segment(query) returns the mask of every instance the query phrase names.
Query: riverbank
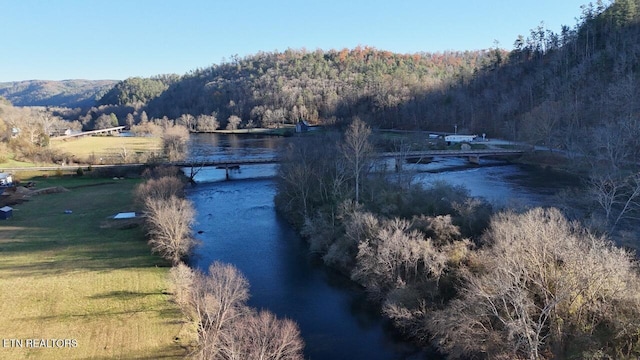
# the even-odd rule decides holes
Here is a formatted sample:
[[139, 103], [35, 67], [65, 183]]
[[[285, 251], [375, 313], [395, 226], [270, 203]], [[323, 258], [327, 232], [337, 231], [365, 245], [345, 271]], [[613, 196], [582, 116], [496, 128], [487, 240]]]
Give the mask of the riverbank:
[[[157, 256], [151, 254], [141, 227], [129, 223], [124, 226], [109, 218], [119, 212], [133, 210], [130, 193], [139, 180], [127, 179], [118, 180], [82, 177], [51, 177], [34, 179], [37, 188], [61, 186], [70, 191], [54, 194], [34, 196], [24, 203], [15, 206], [13, 217], [0, 223], [0, 335], [5, 340], [15, 339], [14, 345], [0, 348], [0, 358], [22, 359], [27, 358], [52, 359], [162, 358], [176, 359], [185, 357], [185, 351], [174, 339], [180, 334], [182, 318], [180, 311], [168, 298], [167, 264]], [[25, 339], [66, 339], [71, 346], [55, 347], [28, 347]], [[21, 348], [17, 340], [23, 340]]]
[[295, 132], [296, 129], [294, 125], [288, 125], [277, 128], [249, 128], [230, 130], [223, 129], [211, 131], [206, 133], [221, 134], [249, 134], [262, 135], [285, 136], [292, 136]]

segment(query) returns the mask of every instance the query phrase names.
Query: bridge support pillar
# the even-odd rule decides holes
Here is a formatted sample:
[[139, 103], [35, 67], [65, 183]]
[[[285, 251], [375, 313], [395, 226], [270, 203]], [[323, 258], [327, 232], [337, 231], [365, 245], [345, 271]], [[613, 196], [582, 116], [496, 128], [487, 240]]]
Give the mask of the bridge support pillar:
[[470, 156], [468, 157], [468, 161], [473, 164], [479, 165], [480, 163], [480, 157], [476, 155], [474, 156]]
[[399, 172], [402, 171], [403, 161], [400, 157], [396, 157], [395, 160], [395, 172]]

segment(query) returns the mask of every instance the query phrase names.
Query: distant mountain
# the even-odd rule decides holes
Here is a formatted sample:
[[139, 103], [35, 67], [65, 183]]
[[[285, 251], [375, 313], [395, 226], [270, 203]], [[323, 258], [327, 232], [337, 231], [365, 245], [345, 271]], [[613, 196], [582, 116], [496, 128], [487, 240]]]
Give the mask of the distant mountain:
[[66, 80], [58, 81], [36, 80], [26, 80], [28, 81], [8, 82], [0, 83], [0, 95], [10, 101], [14, 106], [59, 106], [73, 108], [80, 107], [84, 108], [96, 105], [96, 100], [100, 98], [116, 84], [120, 81], [113, 80]]

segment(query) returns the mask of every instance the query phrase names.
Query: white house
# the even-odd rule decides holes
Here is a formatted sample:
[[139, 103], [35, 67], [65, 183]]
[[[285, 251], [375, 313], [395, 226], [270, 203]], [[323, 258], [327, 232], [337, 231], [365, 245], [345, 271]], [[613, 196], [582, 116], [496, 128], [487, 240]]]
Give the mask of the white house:
[[448, 143], [470, 142], [474, 141], [477, 136], [478, 135], [461, 135], [455, 134], [457, 135], [446, 135], [444, 140]]
[[7, 173], [0, 173], [0, 186], [11, 186], [13, 182], [11, 174]]

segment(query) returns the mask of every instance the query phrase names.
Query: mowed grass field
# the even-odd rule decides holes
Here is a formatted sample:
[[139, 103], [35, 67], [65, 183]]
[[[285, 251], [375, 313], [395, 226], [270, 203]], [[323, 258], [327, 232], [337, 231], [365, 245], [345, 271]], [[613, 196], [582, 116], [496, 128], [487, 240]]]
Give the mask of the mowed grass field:
[[92, 137], [86, 137], [74, 138], [66, 140], [53, 140], [49, 143], [52, 148], [66, 153], [75, 155], [78, 159], [87, 160], [91, 155], [97, 159], [104, 158], [121, 160], [121, 155], [125, 149], [128, 156], [132, 157], [137, 154], [160, 152], [161, 148], [161, 139], [156, 137], [137, 137], [115, 136], [96, 136]]
[[[13, 217], [8, 220], [0, 220], [0, 359], [167, 359], [184, 357], [185, 351], [174, 339], [179, 335], [183, 324], [180, 310], [170, 300], [167, 264], [157, 256], [151, 255], [141, 227], [123, 229], [108, 218], [116, 213], [132, 210], [131, 192], [138, 180], [117, 180], [76, 177], [64, 178], [34, 179], [37, 187], [65, 186], [70, 192], [33, 196], [30, 201], [14, 206]], [[54, 348], [26, 348], [26, 339], [74, 339], [78, 347]], [[23, 340], [23, 347], [12, 346], [11, 340]], [[72, 214], [65, 214], [65, 210], [71, 210]]]

